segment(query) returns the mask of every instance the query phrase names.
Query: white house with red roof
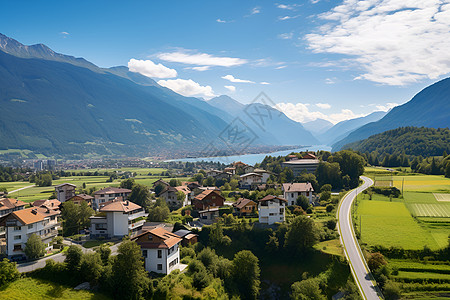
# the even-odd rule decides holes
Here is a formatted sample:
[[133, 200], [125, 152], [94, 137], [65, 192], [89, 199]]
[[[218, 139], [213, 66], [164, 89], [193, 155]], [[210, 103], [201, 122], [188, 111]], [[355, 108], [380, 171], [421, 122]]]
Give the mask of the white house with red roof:
[[144, 263], [145, 269], [149, 272], [168, 274], [177, 269], [180, 269], [180, 261], [179, 248], [182, 238], [175, 234], [168, 231], [161, 227], [157, 227], [149, 231], [145, 231], [133, 238], [140, 247], [144, 258]]
[[116, 237], [122, 237], [136, 232], [142, 229], [148, 215], [141, 206], [127, 200], [123, 201], [119, 199], [114, 199], [116, 200], [100, 204], [100, 210], [101, 216], [96, 216], [90, 217], [91, 223], [91, 236], [94, 237], [101, 237], [100, 236], [109, 238]]
[[262, 199], [258, 201], [258, 205], [259, 223], [266, 224], [270, 225], [275, 223], [280, 222], [280, 223], [285, 221], [285, 209], [287, 205], [287, 200], [283, 198], [271, 195], [268, 195]]
[[131, 193], [132, 191], [128, 189], [112, 187], [109, 187], [102, 189], [94, 193], [94, 198], [92, 201], [92, 207], [93, 209], [98, 211], [100, 207], [101, 204], [107, 202], [111, 201], [118, 197], [122, 197], [122, 200], [126, 200]]
[[312, 198], [314, 190], [311, 183], [307, 182], [308, 183], [284, 183], [282, 186], [283, 195], [286, 200], [288, 200], [288, 205], [295, 205], [296, 203], [297, 198], [301, 195], [303, 195], [308, 198], [308, 199], [311, 204], [313, 200]]

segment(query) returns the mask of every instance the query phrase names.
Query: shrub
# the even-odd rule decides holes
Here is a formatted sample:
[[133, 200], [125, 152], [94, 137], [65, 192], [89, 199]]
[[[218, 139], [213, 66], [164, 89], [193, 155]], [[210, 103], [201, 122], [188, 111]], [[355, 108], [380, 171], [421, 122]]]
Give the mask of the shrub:
[[16, 263], [15, 262], [11, 262], [6, 258], [4, 258], [0, 263], [0, 287], [10, 282], [14, 281], [20, 277], [20, 274], [16, 267]]

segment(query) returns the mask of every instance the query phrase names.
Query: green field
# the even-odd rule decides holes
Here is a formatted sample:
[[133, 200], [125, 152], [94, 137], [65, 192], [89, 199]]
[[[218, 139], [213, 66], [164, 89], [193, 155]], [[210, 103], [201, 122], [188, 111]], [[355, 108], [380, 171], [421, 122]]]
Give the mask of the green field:
[[79, 299], [104, 300], [111, 299], [102, 294], [89, 292], [90, 291], [77, 291], [72, 288], [41, 280], [24, 277], [0, 289], [0, 299], [18, 300], [29, 299]]

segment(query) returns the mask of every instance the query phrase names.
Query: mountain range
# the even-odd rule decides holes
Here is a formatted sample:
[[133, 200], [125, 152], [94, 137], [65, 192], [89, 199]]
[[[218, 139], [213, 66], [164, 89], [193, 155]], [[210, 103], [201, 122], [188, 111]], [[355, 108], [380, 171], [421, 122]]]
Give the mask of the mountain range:
[[[212, 142], [218, 148], [229, 146], [225, 143], [221, 143], [220, 136], [233, 120], [242, 114], [232, 109], [245, 109], [244, 105], [233, 108], [211, 104], [218, 101], [208, 102], [192, 97], [185, 97], [159, 85], [152, 79], [137, 73], [130, 72], [127, 67], [100, 68], [83, 59], [57, 53], [42, 44], [26, 46], [13, 39], [0, 34], [0, 104], [2, 108], [2, 116], [0, 120], [0, 149], [26, 149], [49, 155], [59, 154], [64, 155], [78, 154], [83, 155], [147, 155], [154, 152], [163, 152], [184, 149], [188, 152], [198, 151]], [[288, 118], [282, 113], [264, 106], [265, 112], [272, 110], [272, 117], [263, 128], [248, 125], [256, 131], [246, 134], [255, 136], [254, 145], [307, 145], [316, 144], [317, 140], [298, 123]], [[286, 128], [286, 132], [274, 135], [280, 128]], [[253, 104], [257, 107], [263, 104]]]

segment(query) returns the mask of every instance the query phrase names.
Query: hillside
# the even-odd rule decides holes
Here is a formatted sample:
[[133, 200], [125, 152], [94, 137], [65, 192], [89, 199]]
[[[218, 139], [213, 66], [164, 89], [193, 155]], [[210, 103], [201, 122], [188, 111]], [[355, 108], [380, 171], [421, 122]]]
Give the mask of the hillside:
[[348, 144], [342, 147], [345, 149], [351, 149], [365, 153], [366, 152], [370, 153], [376, 151], [381, 154], [382, 153], [392, 154], [397, 153], [404, 153], [407, 155], [422, 156], [426, 157], [433, 156], [441, 156], [444, 152], [450, 153], [450, 129], [439, 129], [420, 127], [401, 127], [396, 129], [391, 130], [378, 134], [372, 136], [364, 140]]
[[377, 111], [370, 114], [364, 117], [357, 118], [343, 121], [339, 122], [322, 134], [318, 136], [318, 139], [325, 144], [331, 145], [340, 140], [346, 137], [348, 134], [362, 126], [369, 123], [374, 122], [379, 120], [386, 115], [386, 112], [381, 111]]
[[258, 137], [258, 141], [266, 144], [289, 145], [313, 145], [319, 143], [317, 139], [298, 122], [294, 121], [281, 112], [270, 106], [259, 103], [254, 103], [245, 105], [227, 96], [219, 96], [206, 102], [224, 111], [234, 118], [238, 118], [244, 122]]
[[421, 127], [442, 128], [450, 127], [450, 119], [449, 115], [450, 109], [450, 77], [427, 87], [414, 96], [410, 101], [400, 106], [395, 107], [385, 116], [379, 121], [364, 125], [333, 145], [333, 151], [337, 151], [347, 144], [364, 139], [375, 134], [400, 127], [411, 126]]
[[304, 128], [312, 133], [317, 136], [318, 135], [322, 134], [328, 130], [332, 127], [333, 127], [333, 123], [323, 119], [316, 119], [316, 120], [308, 122], [302, 123], [302, 124]]

